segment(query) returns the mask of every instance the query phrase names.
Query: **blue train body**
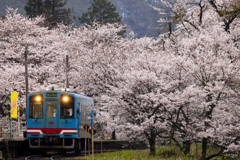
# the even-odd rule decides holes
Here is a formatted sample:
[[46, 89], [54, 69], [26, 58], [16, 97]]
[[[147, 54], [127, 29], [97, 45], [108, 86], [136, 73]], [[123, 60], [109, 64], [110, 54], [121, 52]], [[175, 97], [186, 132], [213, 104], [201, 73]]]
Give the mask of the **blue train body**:
[[78, 94], [65, 91], [57, 90], [52, 90], [46, 91], [35, 92], [28, 95], [27, 108], [27, 136], [29, 139], [29, 144], [30, 148], [55, 149], [63, 150], [70, 149], [78, 151], [82, 149], [85, 141], [85, 137], [91, 140], [91, 132], [86, 134], [86, 130], [82, 127], [87, 125], [87, 128], [94, 129], [94, 116], [96, 116], [96, 112], [93, 110], [94, 102], [90, 97], [85, 96]]

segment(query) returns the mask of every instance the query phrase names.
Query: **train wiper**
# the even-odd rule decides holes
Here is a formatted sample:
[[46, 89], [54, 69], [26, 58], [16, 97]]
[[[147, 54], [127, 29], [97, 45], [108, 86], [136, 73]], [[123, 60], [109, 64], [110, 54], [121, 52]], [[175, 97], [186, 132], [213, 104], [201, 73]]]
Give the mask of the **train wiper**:
[[40, 118], [36, 118], [35, 122], [38, 122], [36, 121]]
[[65, 122], [70, 122], [63, 116], [61, 116], [61, 119], [65, 119]]

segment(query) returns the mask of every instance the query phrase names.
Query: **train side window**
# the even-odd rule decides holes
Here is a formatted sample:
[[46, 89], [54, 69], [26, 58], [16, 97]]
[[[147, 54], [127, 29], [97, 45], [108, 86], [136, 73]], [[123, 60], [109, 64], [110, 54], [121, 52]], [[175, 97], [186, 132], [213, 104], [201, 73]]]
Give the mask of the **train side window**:
[[43, 106], [42, 99], [42, 95], [33, 95], [35, 96], [31, 96], [29, 100], [30, 100], [29, 107], [29, 118], [43, 118]]
[[61, 119], [72, 118], [70, 119], [74, 118], [74, 97], [67, 95], [61, 95], [60, 111], [60, 117]]
[[56, 103], [47, 103], [47, 117], [56, 117]]
[[81, 118], [81, 123], [90, 123], [91, 117], [89, 116], [90, 112], [90, 106], [86, 105], [81, 105], [81, 113], [82, 111]]

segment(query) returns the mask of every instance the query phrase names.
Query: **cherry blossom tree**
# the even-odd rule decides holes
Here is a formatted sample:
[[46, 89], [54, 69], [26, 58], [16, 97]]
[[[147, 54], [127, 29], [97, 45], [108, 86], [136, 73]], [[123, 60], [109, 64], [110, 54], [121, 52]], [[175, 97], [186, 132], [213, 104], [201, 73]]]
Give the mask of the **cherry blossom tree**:
[[116, 85], [119, 78], [114, 68], [111, 68], [111, 64], [117, 65], [114, 67], [119, 69], [119, 67], [126, 57], [125, 53], [121, 53], [125, 48], [124, 43], [126, 40], [116, 34], [125, 28], [122, 26], [115, 27], [118, 25], [116, 24], [110, 24], [101, 26], [98, 24], [94, 24], [96, 25], [85, 27], [72, 29], [69, 33], [72, 36], [68, 36], [69, 40], [66, 46], [69, 53], [70, 58], [69, 75], [69, 81], [72, 86], [80, 93], [93, 97], [94, 99], [97, 110], [102, 112], [98, 112], [97, 121], [99, 123], [105, 123], [109, 118], [109, 114], [107, 111], [112, 109], [107, 109], [101, 105], [100, 100], [101, 95], [108, 93], [109, 87]]
[[137, 56], [136, 54], [134, 58], [128, 60], [128, 66], [125, 72], [120, 76], [125, 78], [120, 82], [119, 87], [112, 89], [114, 97], [109, 97], [103, 96], [102, 98], [105, 102], [105, 104], [116, 108], [110, 112], [115, 118], [115, 122], [121, 132], [125, 132], [130, 139], [147, 140], [150, 146], [150, 153], [154, 155], [155, 153], [156, 138], [160, 135], [166, 133], [167, 127], [166, 118], [164, 114], [164, 106], [167, 102], [165, 98], [169, 91], [171, 85], [168, 85], [167, 77], [161, 72], [165, 69], [166, 62], [165, 64], [167, 58], [171, 58], [162, 53], [149, 51], [151, 47], [149, 46], [145, 46], [140, 49]]
[[[3, 87], [1, 87], [1, 107], [9, 105], [10, 101], [9, 93], [12, 91], [16, 91], [19, 92], [19, 106], [25, 106], [25, 81], [24, 58], [23, 53], [32, 53], [28, 56], [29, 80], [29, 87], [30, 91], [38, 90], [42, 87], [45, 87], [52, 83], [51, 78], [55, 77], [54, 81], [60, 85], [59, 80], [60, 82], [62, 78], [61, 73], [57, 71], [61, 69], [56, 62], [63, 61], [63, 56], [61, 56], [65, 54], [60, 51], [61, 47], [58, 47], [64, 42], [61, 37], [65, 38], [58, 29], [53, 30], [49, 30], [46, 28], [41, 26], [44, 20], [42, 17], [38, 17], [31, 19], [28, 18], [16, 13], [18, 11], [8, 7], [6, 18], [0, 21], [0, 29], [1, 49], [0, 53], [2, 57], [1, 62], [1, 68], [2, 72], [1, 77], [2, 81], [0, 82]], [[61, 78], [56, 81], [60, 76]]]
[[[238, 87], [237, 83], [239, 76], [238, 37], [239, 32], [237, 24], [239, 20], [235, 17], [231, 23], [230, 29], [226, 29], [226, 23], [221, 23], [225, 21], [218, 12], [217, 14], [209, 1], [200, 1], [199, 8], [192, 7], [186, 12], [186, 16], [181, 17], [180, 22], [177, 27], [177, 30], [169, 40], [166, 48], [166, 51], [176, 54], [176, 60], [173, 59], [172, 68], [175, 72], [169, 72], [174, 81], [179, 81], [179, 84], [175, 87], [174, 96], [169, 96], [171, 107], [166, 107], [166, 112], [168, 116], [168, 123], [172, 128], [172, 139], [181, 147], [178, 143], [179, 139], [187, 144], [184, 151], [188, 153], [191, 143], [198, 142], [202, 142], [202, 159], [210, 159], [223, 153], [237, 150], [238, 139], [237, 122], [233, 120], [230, 122], [229, 117], [239, 118], [236, 115], [238, 111], [237, 100], [238, 94], [234, 88]], [[221, 148], [219, 153], [206, 157], [207, 145], [215, 145]], [[184, 6], [184, 3], [179, 3], [172, 7], [173, 9], [180, 5]], [[222, 126], [224, 122], [228, 122], [224, 125], [224, 131]], [[231, 5], [226, 3], [229, 7]], [[222, 4], [218, 4], [220, 7]]]
[[[203, 152], [206, 152], [206, 148], [208, 144], [214, 144], [222, 147], [223, 150], [227, 148], [237, 137], [233, 136], [231, 127], [224, 130], [225, 136], [222, 135], [216, 138], [220, 132], [216, 132], [218, 126], [212, 124], [218, 124], [222, 121], [226, 122], [229, 117], [235, 117], [237, 106], [231, 103], [232, 102], [236, 103], [236, 99], [237, 95], [230, 85], [237, 81], [238, 81], [239, 67], [239, 63], [237, 51], [238, 50], [231, 41], [231, 40], [228, 34], [224, 34], [224, 30], [220, 28], [215, 32], [211, 29], [211, 33], [207, 32], [202, 32], [192, 40], [187, 37], [187, 44], [183, 38], [180, 45], [185, 45], [184, 48], [180, 47], [175, 50], [175, 55], [181, 55], [173, 62], [177, 65], [174, 70], [178, 72], [170, 76], [181, 82], [177, 86], [179, 89], [174, 92], [174, 96], [171, 100], [175, 109], [170, 108], [169, 117], [171, 126], [174, 127], [182, 139], [188, 140], [192, 143], [195, 141], [202, 141]], [[232, 121], [231, 125], [238, 129], [237, 121]], [[209, 134], [210, 130], [214, 130], [214, 134]], [[223, 37], [221, 42], [217, 37]], [[203, 153], [203, 156], [206, 160], [206, 153]], [[224, 107], [231, 107], [229, 108], [223, 111]], [[227, 43], [231, 43], [227, 47], [226, 46]], [[226, 141], [221, 138], [225, 137]], [[228, 141], [226, 137], [230, 138]], [[227, 118], [224, 114], [228, 115]], [[223, 30], [220, 33], [219, 30]], [[170, 117], [176, 117], [173, 119]], [[188, 75], [187, 77], [183, 75]], [[224, 145], [219, 145], [224, 143]]]

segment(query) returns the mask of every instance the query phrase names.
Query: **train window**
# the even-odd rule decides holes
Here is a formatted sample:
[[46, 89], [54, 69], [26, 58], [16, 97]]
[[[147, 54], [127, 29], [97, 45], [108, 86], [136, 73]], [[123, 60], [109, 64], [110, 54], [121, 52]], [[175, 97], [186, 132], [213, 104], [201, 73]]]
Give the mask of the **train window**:
[[42, 95], [33, 95], [35, 96], [31, 96], [29, 102], [30, 100], [29, 107], [29, 118], [43, 118], [43, 103], [42, 99], [43, 99]]
[[89, 116], [91, 108], [87, 105], [81, 105], [81, 113], [82, 111], [81, 118], [81, 123], [90, 123], [91, 117]]
[[74, 97], [67, 95], [61, 95], [60, 111], [60, 115], [61, 119], [70, 118], [74, 118]]
[[47, 117], [56, 117], [56, 103], [47, 103]]

